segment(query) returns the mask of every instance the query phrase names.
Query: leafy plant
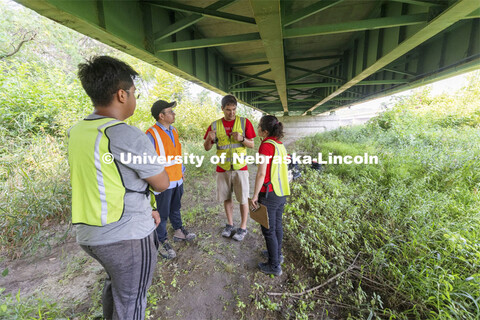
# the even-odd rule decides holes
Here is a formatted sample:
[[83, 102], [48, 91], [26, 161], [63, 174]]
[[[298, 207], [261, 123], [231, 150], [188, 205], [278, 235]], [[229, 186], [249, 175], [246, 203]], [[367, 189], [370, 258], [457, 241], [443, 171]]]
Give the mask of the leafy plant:
[[348, 268], [357, 253], [361, 253], [359, 260], [334, 289], [339, 302], [350, 318], [380, 318], [387, 315], [394, 318], [463, 319], [478, 319], [480, 315], [480, 244], [478, 232], [480, 225], [478, 189], [480, 185], [480, 140], [478, 116], [480, 92], [474, 84], [478, 81], [479, 73], [473, 73], [471, 83], [454, 95], [432, 97], [424, 90], [399, 100], [394, 108], [371, 120], [367, 125], [340, 129], [306, 138], [296, 143], [296, 148], [302, 152], [345, 155], [374, 154], [380, 158], [379, 165], [326, 165], [322, 173], [306, 171], [299, 182], [293, 183], [291, 199], [286, 207], [285, 225], [289, 239], [317, 273], [320, 279], [326, 279]]

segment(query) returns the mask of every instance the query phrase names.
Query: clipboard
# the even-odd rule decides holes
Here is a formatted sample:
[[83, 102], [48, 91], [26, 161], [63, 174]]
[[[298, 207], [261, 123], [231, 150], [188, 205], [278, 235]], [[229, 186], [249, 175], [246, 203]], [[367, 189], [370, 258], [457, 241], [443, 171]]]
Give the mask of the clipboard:
[[259, 207], [255, 208], [254, 207], [251, 199], [249, 197], [248, 201], [250, 216], [252, 219], [259, 223], [264, 227], [268, 229], [269, 229], [269, 223], [267, 210], [266, 206], [263, 205], [259, 203]]

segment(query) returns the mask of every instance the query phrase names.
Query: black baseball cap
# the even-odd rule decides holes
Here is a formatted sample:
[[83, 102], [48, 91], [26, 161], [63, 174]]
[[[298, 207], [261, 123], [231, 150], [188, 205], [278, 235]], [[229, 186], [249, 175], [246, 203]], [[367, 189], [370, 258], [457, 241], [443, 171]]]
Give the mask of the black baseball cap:
[[176, 101], [170, 102], [169, 102], [162, 100], [158, 100], [152, 105], [151, 109], [151, 113], [155, 120], [157, 120], [160, 112], [165, 109], [168, 108], [172, 108], [176, 106]]

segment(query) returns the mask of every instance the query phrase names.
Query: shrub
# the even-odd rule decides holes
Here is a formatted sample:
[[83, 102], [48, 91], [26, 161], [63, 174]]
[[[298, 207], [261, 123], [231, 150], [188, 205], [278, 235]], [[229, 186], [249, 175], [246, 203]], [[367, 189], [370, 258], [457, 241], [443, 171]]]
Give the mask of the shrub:
[[480, 136], [478, 124], [480, 90], [469, 85], [454, 96], [429, 97], [428, 91], [420, 91], [397, 102], [394, 108], [373, 119], [364, 126], [340, 129], [306, 138], [295, 145], [299, 151], [352, 155], [366, 153], [379, 156], [380, 165], [326, 165], [323, 173], [307, 172], [301, 181], [292, 186], [292, 196], [286, 208], [285, 226], [291, 242], [298, 246], [303, 256], [308, 259], [320, 278], [328, 278], [348, 268], [357, 254], [361, 253], [356, 265], [335, 288], [339, 302], [359, 308], [345, 308], [352, 318], [391, 316], [395, 318], [462, 319], [478, 319], [480, 315], [480, 242], [478, 232], [480, 228], [480, 198], [478, 192], [480, 185]]

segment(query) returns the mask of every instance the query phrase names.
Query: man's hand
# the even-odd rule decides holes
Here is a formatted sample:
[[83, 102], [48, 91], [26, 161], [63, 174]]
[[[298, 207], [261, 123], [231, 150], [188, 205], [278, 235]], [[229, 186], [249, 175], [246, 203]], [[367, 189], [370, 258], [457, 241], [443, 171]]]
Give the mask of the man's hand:
[[235, 140], [239, 142], [242, 142], [244, 140], [244, 136], [238, 132], [233, 132], [232, 135]]
[[209, 139], [214, 142], [216, 137], [216, 131], [211, 130], [208, 134], [207, 137], [207, 139]]
[[156, 227], [158, 227], [158, 226], [161, 221], [161, 219], [158, 211], [155, 210], [154, 212], [152, 209], [152, 216], [154, 219]]

